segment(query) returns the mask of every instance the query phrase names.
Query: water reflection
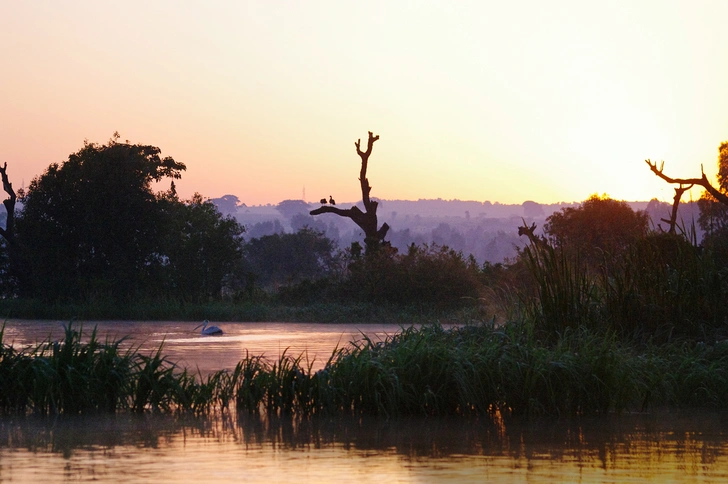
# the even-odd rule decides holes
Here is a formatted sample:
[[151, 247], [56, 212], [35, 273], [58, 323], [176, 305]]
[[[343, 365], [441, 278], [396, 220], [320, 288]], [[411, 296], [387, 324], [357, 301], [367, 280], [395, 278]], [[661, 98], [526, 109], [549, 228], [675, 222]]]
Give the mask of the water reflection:
[[632, 415], [563, 420], [478, 420], [418, 418], [394, 419], [317, 418], [301, 420], [288, 417], [267, 419], [259, 416], [227, 414], [204, 418], [120, 415], [47, 419], [31, 418], [0, 419], [0, 481], [26, 481], [41, 476], [47, 481], [82, 480], [144, 482], [194, 482], [214, 480], [221, 482], [282, 482], [295, 479], [300, 482], [426, 482], [437, 481], [479, 482], [486, 480], [557, 482], [645, 482], [657, 479], [678, 482], [713, 482], [728, 478], [725, 413], [700, 413], [692, 414]]
[[[100, 340], [126, 338], [125, 345], [132, 346], [147, 354], [155, 351], [163, 344], [163, 353], [174, 363], [205, 375], [223, 369], [232, 369], [248, 353], [255, 356], [260, 355], [276, 360], [285, 352], [295, 357], [304, 354], [304, 362], [311, 364], [314, 371], [322, 368], [335, 349], [366, 336], [376, 341], [401, 330], [400, 326], [389, 324], [355, 324], [283, 323], [210, 322], [222, 327], [225, 332], [222, 336], [203, 336], [193, 329], [197, 323], [169, 321], [92, 321], [73, 323], [75, 328], [82, 328], [87, 338], [95, 327]], [[31, 346], [43, 341], [60, 339], [63, 335], [63, 325], [69, 322], [41, 320], [9, 320], [6, 324], [4, 339], [6, 344], [12, 344], [17, 347]]]
[[[206, 418], [122, 415], [51, 418], [0, 418], [0, 482], [170, 482], [373, 482], [572, 482], [714, 482], [728, 479], [727, 413], [676, 413], [551, 420], [420, 418], [399, 419], [349, 418], [315, 418], [306, 420], [227, 414]], [[336, 346], [361, 337], [362, 332], [375, 340], [398, 331], [398, 326], [366, 325], [311, 325], [280, 323], [226, 323], [223, 337], [203, 337], [191, 332], [195, 324], [178, 322], [84, 322], [85, 332], [96, 326], [102, 339], [131, 335], [129, 343], [152, 352], [164, 341], [164, 352], [173, 360], [204, 373], [234, 366], [246, 351], [275, 358], [287, 348], [295, 356], [305, 351], [321, 365]], [[60, 322], [8, 321], [4, 341], [20, 346], [62, 336]]]

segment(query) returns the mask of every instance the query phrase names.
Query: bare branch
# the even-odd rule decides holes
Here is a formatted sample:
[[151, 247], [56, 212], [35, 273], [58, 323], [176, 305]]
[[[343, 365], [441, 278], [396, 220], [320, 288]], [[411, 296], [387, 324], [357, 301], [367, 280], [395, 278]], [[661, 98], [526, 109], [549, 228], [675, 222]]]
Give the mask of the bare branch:
[[670, 219], [660, 219], [669, 224], [670, 227], [668, 233], [674, 234], [676, 230], [678, 209], [681, 198], [685, 191], [690, 190], [694, 185], [683, 186], [682, 183], [680, 186], [674, 189], [675, 193], [673, 205], [671, 213]]
[[361, 157], [368, 159], [372, 151], [373, 143], [379, 139], [379, 135], [374, 136], [370, 130], [368, 133], [368, 140], [366, 153], [361, 151], [360, 146], [361, 141], [359, 138], [355, 144], [357, 150], [357, 154]]
[[0, 174], [2, 181], [4, 191], [9, 195], [9, 198], [3, 201], [7, 214], [6, 224], [5, 228], [0, 228], [0, 235], [9, 242], [12, 242], [14, 235], [14, 224], [15, 206], [17, 197], [14, 191], [7, 175], [7, 163], [5, 163], [0, 169]]
[[361, 160], [361, 166], [359, 179], [361, 188], [364, 211], [355, 206], [349, 209], [342, 209], [331, 206], [323, 206], [311, 211], [310, 215], [317, 215], [325, 213], [331, 213], [352, 219], [364, 232], [365, 236], [365, 243], [368, 250], [375, 248], [383, 241], [389, 228], [387, 224], [383, 224], [381, 228], [377, 228], [378, 223], [376, 213], [378, 206], [378, 202], [370, 199], [371, 187], [367, 178], [368, 160], [373, 148], [374, 142], [378, 140], [379, 136], [369, 131], [366, 150], [362, 152], [361, 145], [361, 138], [355, 142], [357, 153]]
[[352, 218], [352, 214], [355, 210], [362, 213], [358, 207], [353, 207], [349, 209], [343, 209], [332, 206], [328, 206], [324, 205], [314, 210], [310, 211], [310, 215], [318, 215], [324, 213], [332, 213], [336, 214], [340, 216]]
[[701, 165], [701, 178], [673, 178], [665, 175], [663, 171], [664, 167], [664, 160], [658, 170], [657, 163], [647, 159], [645, 161], [648, 165], [653, 173], [670, 184], [687, 185], [697, 185], [701, 186], [711, 195], [717, 200], [722, 203], [728, 205], [728, 196], [711, 185], [706, 176]]
[[367, 149], [363, 153], [360, 148], [361, 143], [360, 139], [355, 142], [357, 153], [361, 159], [360, 182], [362, 194], [362, 198], [366, 211], [376, 210], [376, 207], [372, 208], [370, 205], [372, 204], [370, 197], [371, 187], [366, 176], [368, 165], [368, 159], [371, 154], [374, 142], [380, 139], [378, 135], [374, 136], [370, 130], [368, 133]]
[[377, 236], [379, 240], [383, 240], [385, 238], [390, 226], [385, 222], [380, 228], [377, 232]]

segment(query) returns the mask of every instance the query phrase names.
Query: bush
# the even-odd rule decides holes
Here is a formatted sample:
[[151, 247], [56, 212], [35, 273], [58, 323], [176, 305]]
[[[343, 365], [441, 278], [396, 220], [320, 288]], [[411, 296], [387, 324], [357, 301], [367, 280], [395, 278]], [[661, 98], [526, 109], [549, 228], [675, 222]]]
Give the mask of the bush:
[[394, 248], [386, 247], [375, 253], [362, 257], [351, 264], [349, 278], [342, 286], [342, 293], [354, 299], [401, 304], [419, 304], [440, 307], [451, 307], [464, 304], [477, 298], [480, 293], [479, 269], [473, 258], [464, 258], [462, 254], [445, 246], [425, 245], [418, 247], [413, 244], [405, 255], [398, 254]]

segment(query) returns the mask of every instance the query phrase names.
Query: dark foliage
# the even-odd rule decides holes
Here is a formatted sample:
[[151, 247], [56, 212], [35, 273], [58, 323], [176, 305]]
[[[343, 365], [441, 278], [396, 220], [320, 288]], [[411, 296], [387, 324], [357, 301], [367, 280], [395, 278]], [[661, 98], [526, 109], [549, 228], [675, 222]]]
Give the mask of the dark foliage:
[[186, 166], [169, 157], [161, 158], [159, 148], [117, 142], [118, 135], [106, 145], [88, 144], [61, 164], [51, 164], [46, 172], [32, 181], [27, 192], [22, 198], [23, 208], [18, 214], [17, 225], [18, 252], [25, 275], [18, 288], [18, 295], [52, 301], [126, 300], [174, 295], [195, 298], [210, 296], [220, 290], [222, 279], [239, 254], [238, 239], [242, 229], [234, 220], [223, 218], [213, 205], [198, 196], [184, 203], [175, 196], [174, 183], [167, 193], [153, 193], [152, 184], [166, 178], [179, 178]]
[[[699, 225], [705, 232], [702, 242], [704, 246], [709, 248], [719, 257], [725, 261], [728, 261], [728, 205], [717, 200], [706, 191], [698, 202], [700, 210]], [[718, 168], [718, 180], [719, 190], [725, 193], [728, 189], [728, 142], [724, 142], [719, 145]]]
[[577, 207], [567, 207], [547, 218], [543, 231], [553, 240], [554, 245], [580, 257], [583, 261], [592, 265], [598, 264], [606, 257], [619, 256], [632, 242], [646, 234], [648, 229], [648, 214], [641, 211], [636, 212], [625, 202], [594, 195]]
[[181, 203], [174, 197], [160, 198], [166, 224], [164, 245], [166, 249], [161, 264], [162, 287], [167, 288], [167, 295], [179, 300], [208, 300], [219, 298], [221, 292], [228, 282], [234, 280], [242, 255], [242, 240], [243, 228], [232, 217], [222, 217], [215, 206], [209, 201], [204, 201], [199, 194], [195, 194], [191, 200]]
[[465, 258], [461, 253], [445, 247], [424, 245], [418, 247], [413, 244], [406, 254], [401, 254], [390, 247], [385, 246], [375, 253], [357, 257], [355, 251], [348, 278], [342, 285], [343, 292], [347, 297], [369, 301], [377, 301], [401, 304], [417, 304], [440, 307], [450, 307], [460, 304], [469, 304], [479, 296], [479, 269], [473, 258]]
[[314, 280], [334, 273], [339, 264], [336, 248], [333, 242], [318, 231], [305, 227], [295, 233], [287, 233], [267, 235], [248, 241], [244, 248], [245, 259], [247, 271], [255, 274], [258, 284], [266, 288], [275, 288], [292, 285], [305, 280]]

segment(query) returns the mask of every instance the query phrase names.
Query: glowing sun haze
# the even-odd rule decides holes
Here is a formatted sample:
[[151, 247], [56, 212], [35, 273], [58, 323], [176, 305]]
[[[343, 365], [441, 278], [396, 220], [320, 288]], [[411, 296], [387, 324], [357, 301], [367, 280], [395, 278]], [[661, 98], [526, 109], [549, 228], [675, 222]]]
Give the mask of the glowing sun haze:
[[307, 202], [331, 195], [340, 202], [360, 200], [355, 140], [365, 143], [369, 129], [380, 136], [370, 160], [369, 175], [373, 196], [385, 199], [433, 198], [498, 201], [502, 203], [580, 201], [597, 192], [626, 200], [672, 199], [673, 188], [653, 175], [643, 160], [665, 160], [665, 173], [675, 177], [698, 177], [701, 163], [714, 180], [718, 144], [728, 138], [728, 37], [725, 33], [728, 5], [725, 0], [537, 1], [368, 1], [202, 1], [49, 2], [29, 1], [0, 3], [0, 156], [16, 189], [83, 146], [84, 139], [104, 144], [116, 130], [123, 140], [157, 146], [188, 168], [177, 185], [181, 197], [236, 195], [249, 206], [302, 198], [304, 187]]

